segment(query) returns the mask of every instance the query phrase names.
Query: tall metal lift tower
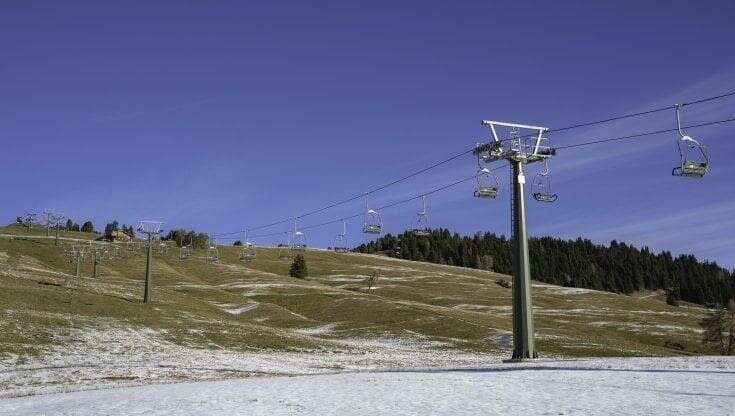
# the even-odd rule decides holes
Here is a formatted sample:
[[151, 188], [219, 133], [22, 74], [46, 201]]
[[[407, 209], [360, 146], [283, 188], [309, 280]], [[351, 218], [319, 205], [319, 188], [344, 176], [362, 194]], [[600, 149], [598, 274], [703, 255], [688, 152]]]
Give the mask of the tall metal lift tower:
[[[555, 154], [555, 149], [547, 146], [547, 140], [543, 135], [549, 128], [488, 120], [483, 120], [481, 125], [489, 127], [491, 134], [490, 142], [477, 145], [474, 154], [487, 163], [503, 159], [510, 163], [513, 184], [511, 205], [513, 248], [513, 281], [512, 288], [513, 330], [513, 360], [536, 358], [531, 290], [531, 281], [527, 230], [526, 225], [524, 188], [526, 181], [524, 166], [530, 163], [543, 161]], [[500, 135], [507, 132], [509, 138], [501, 139]]]
[[162, 223], [158, 221], [151, 221], [143, 220], [139, 222], [138, 228], [138, 232], [145, 234], [147, 237], [146, 265], [145, 282], [143, 303], [149, 303], [152, 299], [151, 290], [152, 292], [152, 254], [154, 238], [157, 235], [161, 233], [161, 227]]

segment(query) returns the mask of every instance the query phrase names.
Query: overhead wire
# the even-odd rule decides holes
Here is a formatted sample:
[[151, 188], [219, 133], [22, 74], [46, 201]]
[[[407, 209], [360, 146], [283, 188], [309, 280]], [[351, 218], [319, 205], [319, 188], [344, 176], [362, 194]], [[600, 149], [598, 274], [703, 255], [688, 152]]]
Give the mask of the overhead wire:
[[[673, 132], [678, 129], [674, 128], [644, 132], [636, 134], [605, 139], [600, 139], [558, 147], [556, 149], [566, 149], [605, 143], [666, 133]], [[375, 208], [380, 211], [413, 201], [425, 196], [437, 193], [477, 178], [475, 173], [469, 177], [463, 178], [443, 186], [397, 201]], [[356, 214], [302, 227], [301, 230], [308, 230], [318, 228], [363, 216], [364, 212]], [[696, 124], [685, 126], [689, 129], [721, 124], [731, 122], [735, 122], [735, 117], [731, 118]], [[262, 238], [287, 234], [292, 231], [283, 231], [266, 234], [255, 235], [251, 238]], [[508, 167], [508, 163], [489, 170], [493, 171]]]
[[[444, 159], [385, 184], [372, 188], [367, 191], [353, 196], [298, 215], [255, 227], [248, 227], [244, 230], [215, 234], [214, 237], [222, 237], [241, 233], [245, 230], [249, 232], [268, 228], [298, 219], [317, 214], [362, 198], [390, 187], [422, 174], [473, 152], [477, 147], [473, 147]], [[558, 128], [550, 129], [547, 132], [558, 132], [631, 118], [673, 109], [677, 105], [670, 105], [649, 110], [626, 114], [590, 122], [580, 123]], [[601, 143], [623, 140], [674, 131], [675, 129], [665, 129], [652, 132], [648, 132], [632, 135], [613, 138], [596, 140], [589, 142], [556, 147], [557, 150], [566, 149]], [[735, 96], [735, 90], [718, 95], [681, 103], [681, 106], [695, 105]], [[694, 128], [733, 121], [733, 119], [728, 119], [688, 126]], [[281, 235], [287, 232], [272, 233], [276, 235]], [[254, 234], [251, 238], [257, 238]], [[520, 137], [531, 137], [529, 135]]]
[[[624, 140], [629, 139], [653, 135], [678, 131], [678, 128], [671, 128], [669, 129], [663, 129], [659, 130], [612, 138], [600, 139], [580, 143], [576, 143], [564, 146], [558, 146], [554, 149], [560, 150], [591, 145]], [[686, 126], [685, 128], [689, 129], [726, 123], [735, 121], [735, 118], [731, 118], [715, 121], [702, 123]]]

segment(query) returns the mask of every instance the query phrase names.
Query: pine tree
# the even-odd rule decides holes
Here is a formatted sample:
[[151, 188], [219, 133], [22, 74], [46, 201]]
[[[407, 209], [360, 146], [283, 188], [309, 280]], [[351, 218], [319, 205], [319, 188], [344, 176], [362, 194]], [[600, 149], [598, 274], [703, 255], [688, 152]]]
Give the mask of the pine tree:
[[[641, 290], [667, 290], [667, 300], [670, 304], [685, 301], [706, 305], [725, 304], [735, 293], [735, 272], [723, 268], [715, 263], [701, 262], [691, 255], [683, 255], [673, 258], [670, 252], [653, 253], [646, 247], [640, 249], [625, 243], [612, 240], [609, 246], [599, 245], [585, 239], [563, 240], [550, 237], [529, 239], [532, 278], [547, 283], [629, 294]], [[400, 258], [491, 270], [498, 273], [512, 274], [511, 240], [491, 233], [477, 233], [471, 236], [461, 236], [446, 229], [435, 229], [427, 236], [418, 237], [411, 233], [406, 233], [396, 236], [389, 234], [356, 248], [356, 252], [379, 253]]]
[[735, 355], [735, 299], [731, 299], [728, 304], [729, 333], [727, 351], [727, 355]]
[[81, 228], [82, 233], [83, 232], [87, 232], [89, 233], [94, 232], [94, 228], [92, 223], [91, 221], [87, 221], [85, 222], [84, 222]]
[[678, 290], [675, 288], [670, 288], [666, 290], [666, 303], [669, 305], [677, 307], [679, 306], [677, 292], [678, 294]]
[[105, 235], [107, 236], [111, 236], [113, 232], [114, 231], [118, 231], [119, 229], [119, 224], [116, 220], [112, 222], [107, 224], [105, 228]]
[[304, 279], [308, 276], [308, 271], [305, 259], [303, 255], [296, 255], [293, 261], [289, 270], [289, 275], [292, 277]]
[[727, 327], [727, 314], [725, 309], [719, 304], [710, 314], [701, 320], [699, 324], [704, 330], [702, 341], [703, 345], [719, 349], [720, 354], [725, 355], [727, 352], [725, 342], [725, 338], [723, 334]]

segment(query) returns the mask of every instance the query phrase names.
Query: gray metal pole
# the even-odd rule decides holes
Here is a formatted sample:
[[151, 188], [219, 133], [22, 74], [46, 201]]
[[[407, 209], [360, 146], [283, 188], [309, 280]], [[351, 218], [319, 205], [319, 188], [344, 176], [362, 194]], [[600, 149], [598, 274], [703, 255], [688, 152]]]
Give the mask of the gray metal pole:
[[75, 269], [76, 277], [79, 278], [81, 273], [81, 255], [78, 251], [76, 254], [76, 265]]
[[148, 242], [146, 264], [146, 273], [145, 282], [144, 299], [144, 303], [148, 303], [152, 300], [151, 297], [151, 278], [152, 256], [152, 234], [148, 233]]
[[95, 253], [93, 259], [93, 272], [92, 277], [95, 278], [97, 277], [97, 267], [99, 262], [98, 255], [99, 254]]
[[56, 225], [55, 236], [55, 246], [58, 246], [59, 238], [59, 224]]
[[524, 190], [525, 178], [523, 170], [523, 162], [519, 160], [511, 160], [513, 172], [513, 204], [512, 208], [513, 224], [513, 283], [512, 287], [513, 303], [513, 338], [514, 342], [513, 359], [519, 360], [537, 357], [534, 342], [534, 330], [531, 291], [530, 267], [525, 212], [525, 199]]

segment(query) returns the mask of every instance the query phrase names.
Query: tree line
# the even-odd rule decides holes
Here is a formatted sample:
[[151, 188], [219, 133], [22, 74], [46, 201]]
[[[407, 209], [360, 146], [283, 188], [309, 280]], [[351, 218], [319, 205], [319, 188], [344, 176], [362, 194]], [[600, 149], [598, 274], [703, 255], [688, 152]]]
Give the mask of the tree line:
[[[60, 230], [91, 233], [101, 234], [98, 230], [96, 230], [92, 221], [87, 220], [80, 226], [78, 222], [71, 218], [67, 218], [65, 223], [57, 223], [52, 227], [54, 228], [58, 227]], [[122, 224], [122, 227], [116, 219], [111, 222], [107, 223], [104, 229], [104, 235], [108, 237], [112, 236], [113, 231], [119, 231], [124, 233], [130, 237], [135, 239], [135, 230], [132, 225]], [[27, 226], [42, 225], [44, 224], [38, 224], [38, 215], [30, 213], [25, 216], [18, 216], [15, 223]]]
[[[670, 304], [680, 300], [711, 306], [726, 305], [735, 292], [735, 273], [720, 266], [716, 262], [700, 261], [692, 255], [680, 255], [675, 257], [668, 251], [654, 253], [648, 247], [638, 248], [623, 242], [611, 241], [610, 245], [598, 245], [587, 239], [565, 240], [551, 237], [529, 238], [532, 277], [536, 280], [563, 286], [585, 288], [628, 294], [642, 290], [666, 290]], [[511, 240], [502, 235], [490, 233], [461, 236], [446, 229], [435, 229], [427, 236], [417, 236], [409, 232], [396, 236], [389, 234], [369, 243], [360, 245], [354, 251], [366, 253], [381, 253], [398, 258], [481, 269], [506, 274], [512, 274]]]
[[76, 222], [71, 219], [67, 219], [64, 229], [67, 231], [78, 231], [91, 233], [95, 232], [93, 224], [91, 221], [85, 221], [81, 226]]
[[110, 223], [106, 224], [104, 232], [105, 236], [109, 237], [113, 235], [113, 232], [117, 232], [119, 231], [127, 235], [132, 239], [135, 238], [135, 230], [132, 225], [128, 226], [129, 225], [124, 224], [120, 227], [118, 220], [114, 220]]
[[187, 230], [182, 228], [182, 229], [169, 230], [167, 234], [160, 238], [165, 241], [174, 241], [178, 247], [187, 246], [196, 249], [204, 249], [208, 248], [209, 242], [209, 235], [205, 233], [198, 233], [193, 230]]
[[727, 307], [720, 305], [710, 311], [708, 315], [701, 319], [700, 324], [703, 330], [702, 339], [702, 344], [709, 347], [714, 351], [722, 355], [735, 355], [735, 300], [730, 300]]

